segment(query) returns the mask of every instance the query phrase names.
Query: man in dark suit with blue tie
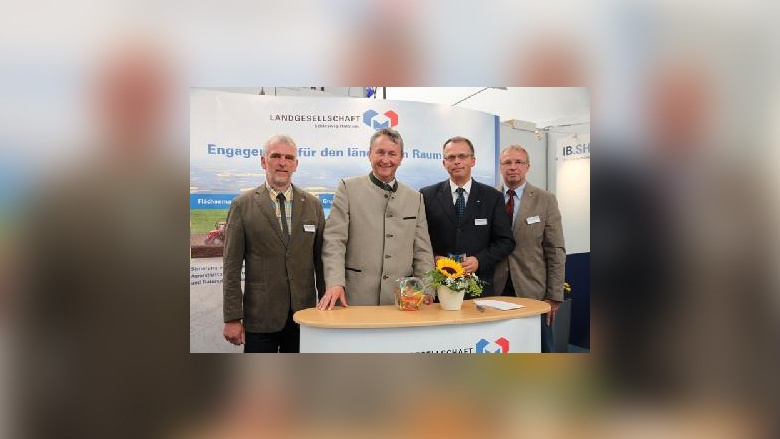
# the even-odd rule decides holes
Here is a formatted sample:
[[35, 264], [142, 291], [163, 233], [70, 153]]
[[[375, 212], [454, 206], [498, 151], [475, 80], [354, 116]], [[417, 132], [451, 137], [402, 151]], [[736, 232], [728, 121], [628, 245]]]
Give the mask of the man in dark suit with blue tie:
[[474, 181], [471, 177], [471, 171], [475, 163], [473, 142], [463, 137], [452, 137], [443, 144], [443, 165], [451, 177], [447, 180], [421, 189], [424, 199], [430, 237], [435, 259], [452, 255], [461, 255], [461, 262], [466, 273], [476, 273], [478, 277], [489, 283], [484, 287], [483, 295], [492, 296], [496, 294], [491, 284], [495, 265], [511, 253], [515, 245], [510, 221], [505, 212], [502, 194], [493, 187]]

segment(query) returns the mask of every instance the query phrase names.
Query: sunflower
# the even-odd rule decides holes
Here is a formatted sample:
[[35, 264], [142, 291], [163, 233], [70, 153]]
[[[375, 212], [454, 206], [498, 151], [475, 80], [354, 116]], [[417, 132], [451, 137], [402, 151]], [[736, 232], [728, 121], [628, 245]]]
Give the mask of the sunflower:
[[458, 278], [464, 275], [465, 271], [461, 264], [449, 258], [440, 258], [436, 264], [437, 270], [449, 278]]

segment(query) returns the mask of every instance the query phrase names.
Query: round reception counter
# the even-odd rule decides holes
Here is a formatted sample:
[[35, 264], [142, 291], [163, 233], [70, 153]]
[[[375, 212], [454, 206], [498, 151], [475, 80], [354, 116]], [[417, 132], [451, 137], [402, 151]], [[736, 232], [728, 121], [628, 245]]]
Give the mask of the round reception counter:
[[474, 300], [464, 300], [462, 309], [457, 311], [442, 311], [438, 304], [424, 305], [420, 311], [401, 311], [394, 305], [337, 307], [329, 311], [321, 311], [311, 308], [294, 313], [294, 320], [300, 324], [300, 353], [377, 353], [381, 352], [404, 353], [518, 353], [522, 352], [537, 353], [541, 350], [540, 315], [549, 311], [551, 307], [546, 302], [530, 299], [510, 297], [490, 297], [482, 300], [494, 300], [519, 305], [519, 309], [501, 310], [485, 306], [481, 310], [477, 308]]

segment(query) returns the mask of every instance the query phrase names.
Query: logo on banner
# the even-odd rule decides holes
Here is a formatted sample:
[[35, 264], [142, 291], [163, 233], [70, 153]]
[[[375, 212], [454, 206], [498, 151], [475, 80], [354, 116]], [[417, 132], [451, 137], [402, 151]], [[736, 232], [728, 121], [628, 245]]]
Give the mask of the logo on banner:
[[505, 337], [501, 337], [492, 342], [484, 339], [480, 339], [476, 344], [476, 353], [509, 353], [509, 342]]
[[317, 129], [326, 128], [360, 128], [361, 115], [336, 112], [330, 113], [277, 113], [269, 114], [269, 120], [272, 122], [277, 122], [291, 123], [296, 122], [309, 123], [314, 122], [313, 127]]
[[381, 114], [373, 110], [368, 110], [363, 115], [363, 120], [364, 124], [376, 130], [383, 128], [391, 128], [398, 125], [398, 114], [391, 110]]
[[332, 206], [332, 203], [334, 195], [333, 193], [318, 193], [317, 196], [321, 202], [323, 206], [323, 208], [328, 209]]
[[580, 159], [589, 158], [590, 154], [590, 142], [586, 143], [571, 145], [567, 145], [563, 146], [562, 151], [562, 155], [564, 160], [575, 159]]

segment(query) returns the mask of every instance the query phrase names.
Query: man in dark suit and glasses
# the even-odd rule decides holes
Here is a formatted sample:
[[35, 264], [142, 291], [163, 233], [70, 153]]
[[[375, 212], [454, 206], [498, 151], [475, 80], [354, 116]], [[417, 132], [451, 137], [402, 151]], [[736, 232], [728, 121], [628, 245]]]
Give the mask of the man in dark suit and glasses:
[[509, 255], [514, 248], [515, 244], [512, 234], [510, 220], [506, 213], [501, 193], [493, 187], [472, 180], [471, 171], [476, 162], [473, 145], [469, 139], [462, 137], [452, 137], [443, 144], [443, 165], [451, 177], [448, 180], [422, 188], [430, 237], [433, 250], [436, 259], [450, 255], [463, 255], [461, 262], [466, 273], [476, 273], [478, 277], [489, 283], [484, 287], [483, 295], [491, 296], [496, 294], [491, 284], [495, 265]]
[[[275, 135], [266, 141], [260, 163], [266, 172], [266, 182], [253, 190], [245, 192], [232, 201], [227, 220], [224, 251], [223, 288], [224, 337], [229, 342], [238, 345], [244, 344], [244, 352], [299, 352], [299, 326], [291, 319], [295, 311], [316, 306], [317, 292], [322, 293], [324, 288], [321, 254], [325, 221], [323, 208], [318, 198], [293, 185], [290, 180], [298, 165], [296, 144], [289, 136]], [[243, 295], [241, 289], [241, 263], [245, 263], [245, 286]]]

